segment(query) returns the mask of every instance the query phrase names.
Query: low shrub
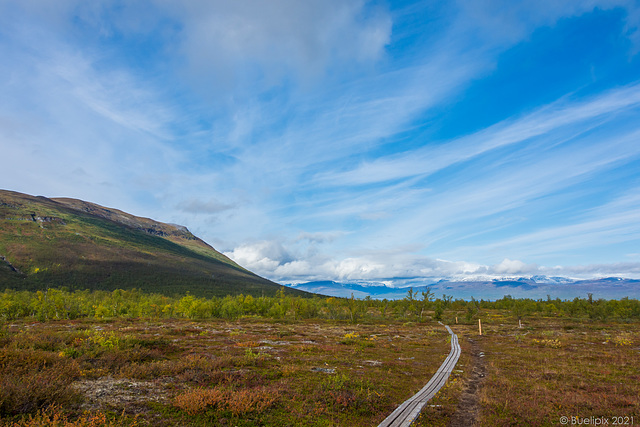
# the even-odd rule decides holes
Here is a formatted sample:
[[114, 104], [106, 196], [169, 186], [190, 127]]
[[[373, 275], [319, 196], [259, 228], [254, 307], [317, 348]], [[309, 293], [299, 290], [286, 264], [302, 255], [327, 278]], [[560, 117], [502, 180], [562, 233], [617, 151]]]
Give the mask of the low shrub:
[[261, 413], [275, 404], [279, 398], [279, 393], [271, 388], [263, 387], [259, 387], [251, 389], [241, 389], [236, 391], [219, 387], [209, 389], [200, 388], [187, 391], [175, 397], [173, 403], [174, 406], [190, 415], [195, 415], [203, 413], [208, 410], [228, 411], [237, 416], [250, 413]]
[[80, 376], [80, 370], [76, 362], [53, 354], [35, 351], [30, 353], [26, 358], [23, 351], [6, 350], [0, 352], [0, 417], [31, 413], [55, 404], [66, 405], [77, 401], [79, 397], [75, 391], [70, 387], [72, 381]]
[[58, 406], [53, 405], [40, 410], [34, 414], [30, 414], [6, 424], [9, 427], [122, 427], [127, 426], [132, 427], [138, 425], [137, 420], [123, 417], [116, 418], [108, 415], [103, 412], [91, 413], [86, 413], [74, 419], [67, 414]]
[[545, 339], [539, 340], [537, 339], [533, 339], [533, 343], [536, 344], [546, 347], [548, 347], [557, 349], [562, 347], [562, 343], [557, 339]]
[[622, 334], [615, 336], [612, 340], [612, 342], [617, 346], [630, 346], [632, 343], [631, 337], [629, 335]]
[[358, 343], [358, 339], [360, 335], [356, 333], [348, 333], [343, 336], [343, 338], [339, 341], [341, 344], [350, 345], [356, 344]]
[[342, 412], [347, 411], [353, 411], [357, 413], [375, 413], [386, 406], [388, 400], [385, 395], [377, 392], [375, 387], [367, 381], [359, 379], [352, 379], [343, 374], [339, 374], [329, 376], [322, 382], [318, 393], [315, 398], [329, 407]]

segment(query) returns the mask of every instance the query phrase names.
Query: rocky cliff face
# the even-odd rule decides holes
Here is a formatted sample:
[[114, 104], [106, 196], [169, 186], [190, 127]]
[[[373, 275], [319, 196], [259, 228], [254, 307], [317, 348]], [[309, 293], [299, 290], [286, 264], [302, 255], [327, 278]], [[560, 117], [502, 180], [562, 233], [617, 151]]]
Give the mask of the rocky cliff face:
[[138, 217], [113, 208], [108, 208], [92, 203], [70, 198], [47, 198], [40, 196], [35, 197], [8, 191], [0, 191], [0, 219], [37, 222], [42, 226], [48, 223], [55, 223], [61, 225], [66, 225], [65, 221], [61, 218], [36, 211], [31, 211], [25, 214], [24, 209], [29, 201], [37, 202], [34, 206], [52, 206], [65, 207], [69, 209], [109, 220], [128, 227], [142, 231], [148, 234], [168, 238], [174, 238], [195, 241], [209, 247], [206, 243], [195, 236], [184, 226], [163, 223], [147, 218]]
[[163, 223], [147, 218], [138, 217], [113, 208], [108, 208], [92, 203], [70, 198], [52, 198], [51, 200], [72, 209], [92, 215], [110, 220], [115, 222], [147, 233], [153, 235], [164, 237], [172, 237], [187, 240], [197, 240], [206, 245], [206, 243], [202, 241], [192, 234], [186, 227], [172, 224]]
[[4, 262], [8, 267], [11, 271], [21, 275], [23, 274], [21, 271], [11, 264], [11, 262], [5, 258], [5, 256], [0, 255], [0, 262]]

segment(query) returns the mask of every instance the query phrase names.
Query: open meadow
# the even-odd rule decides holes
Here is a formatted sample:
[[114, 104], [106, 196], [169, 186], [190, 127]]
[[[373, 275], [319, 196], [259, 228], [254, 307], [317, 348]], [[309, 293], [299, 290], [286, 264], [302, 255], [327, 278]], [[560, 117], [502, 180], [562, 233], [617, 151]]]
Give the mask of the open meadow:
[[0, 0], [0, 427], [280, 427], [463, 427], [640, 426], [640, 0], [185, 0]]
[[[456, 421], [465, 420], [465, 411], [472, 411], [470, 419], [476, 419], [479, 426], [524, 426], [582, 425], [598, 423], [612, 425], [636, 425], [640, 423], [640, 323], [535, 316], [525, 320], [521, 328], [507, 312], [488, 311], [482, 316], [483, 335], [479, 337], [477, 323], [451, 327], [461, 338], [463, 349], [471, 352], [470, 360], [463, 369], [472, 371], [463, 373], [461, 380], [468, 387], [463, 395], [447, 391], [446, 387], [455, 385], [455, 377], [427, 406], [422, 414], [422, 425], [450, 425], [452, 412]], [[470, 425], [462, 422], [452, 425]]]
[[[599, 318], [561, 312], [562, 304], [557, 301], [553, 312], [546, 301], [524, 310], [515, 306], [519, 300], [506, 299], [501, 302], [427, 301], [423, 307], [413, 298], [390, 302], [324, 299], [311, 300], [319, 309], [295, 316], [292, 307], [303, 302], [293, 297], [266, 298], [265, 305], [282, 304], [278, 318], [240, 312], [231, 318], [187, 316], [178, 308], [161, 316], [130, 316], [125, 309], [115, 313], [109, 299], [136, 296], [138, 306], [145, 294], [85, 293], [80, 300], [93, 296], [92, 315], [64, 315], [33, 309], [30, 315], [22, 315], [9, 303], [18, 293], [3, 293], [4, 320], [0, 325], [0, 424], [10, 426], [66, 426], [129, 425], [184, 426], [210, 425], [249, 426], [257, 425], [376, 426], [402, 402], [426, 384], [450, 351], [450, 336], [436, 318], [449, 325], [459, 337], [463, 354], [444, 388], [427, 404], [417, 424], [425, 426], [439, 425], [562, 425], [562, 417], [607, 418], [610, 425], [640, 423], [640, 323], [633, 319]], [[70, 308], [72, 293], [50, 291], [49, 297], [65, 295]], [[362, 305], [366, 309], [349, 311], [349, 304]], [[483, 322], [483, 336], [478, 334], [478, 318]], [[7, 315], [10, 305], [14, 316], [10, 320]], [[178, 306], [181, 300], [164, 300]]]

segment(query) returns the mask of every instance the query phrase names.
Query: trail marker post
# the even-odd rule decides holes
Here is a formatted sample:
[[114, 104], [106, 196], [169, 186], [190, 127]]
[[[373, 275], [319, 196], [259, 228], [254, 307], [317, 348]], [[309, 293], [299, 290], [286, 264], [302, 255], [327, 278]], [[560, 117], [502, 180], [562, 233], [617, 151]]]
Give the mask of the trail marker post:
[[479, 333], [479, 335], [482, 335], [482, 330], [481, 319], [478, 319]]

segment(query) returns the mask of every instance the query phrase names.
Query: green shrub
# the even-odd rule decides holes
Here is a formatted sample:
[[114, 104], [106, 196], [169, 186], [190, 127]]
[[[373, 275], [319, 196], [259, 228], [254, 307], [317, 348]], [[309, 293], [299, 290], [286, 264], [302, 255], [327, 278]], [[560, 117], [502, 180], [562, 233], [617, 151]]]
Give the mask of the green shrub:
[[25, 355], [21, 350], [0, 350], [0, 416], [3, 417], [36, 412], [51, 405], [66, 405], [78, 401], [78, 395], [70, 386], [73, 380], [81, 376], [78, 364], [74, 360], [65, 359], [53, 354], [40, 351], [33, 351]]

